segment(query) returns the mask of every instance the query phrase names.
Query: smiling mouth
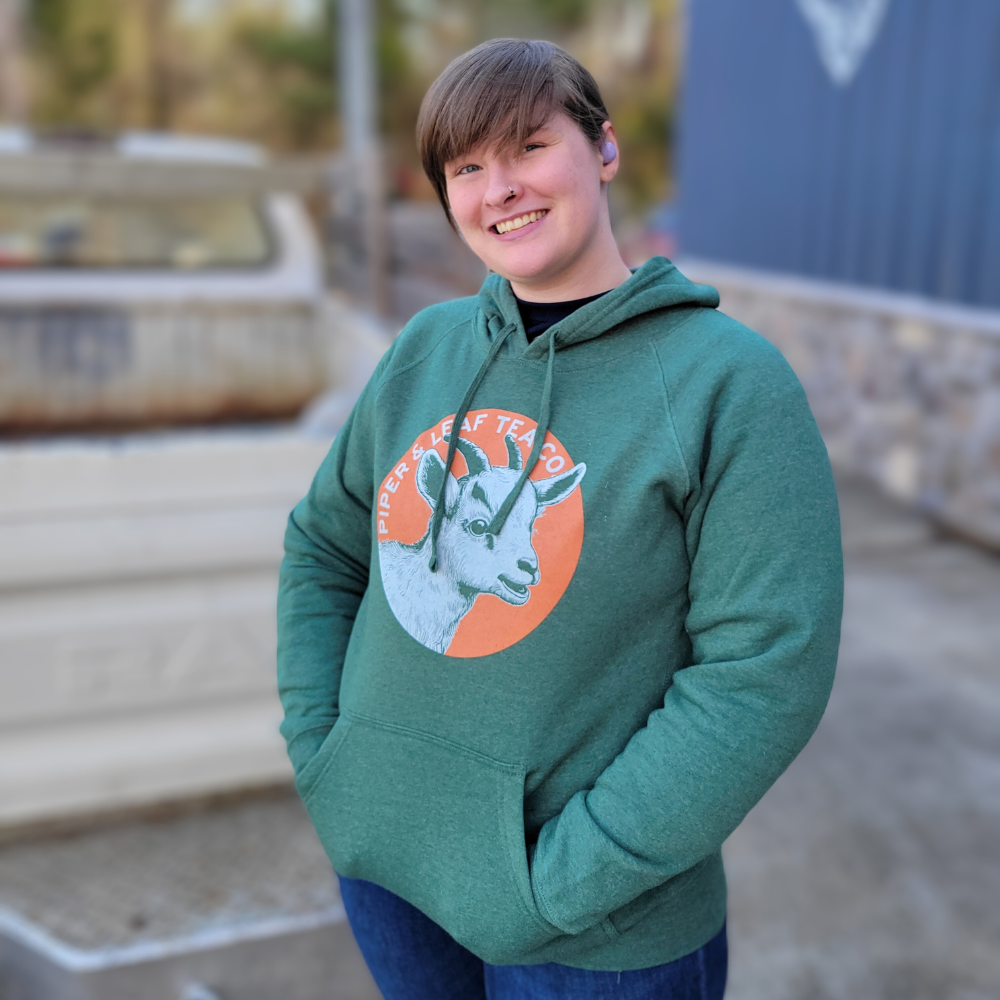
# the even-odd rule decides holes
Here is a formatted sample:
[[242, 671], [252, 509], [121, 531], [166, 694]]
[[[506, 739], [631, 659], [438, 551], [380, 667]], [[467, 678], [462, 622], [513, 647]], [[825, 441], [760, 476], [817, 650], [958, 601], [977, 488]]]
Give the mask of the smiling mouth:
[[511, 580], [507, 577], [501, 574], [498, 578], [503, 586], [518, 597], [525, 597], [528, 593], [528, 587], [517, 583]]
[[522, 228], [531, 223], [538, 221], [548, 214], [548, 210], [542, 210], [538, 211], [532, 211], [513, 219], [502, 221], [490, 227], [496, 234], [501, 235]]

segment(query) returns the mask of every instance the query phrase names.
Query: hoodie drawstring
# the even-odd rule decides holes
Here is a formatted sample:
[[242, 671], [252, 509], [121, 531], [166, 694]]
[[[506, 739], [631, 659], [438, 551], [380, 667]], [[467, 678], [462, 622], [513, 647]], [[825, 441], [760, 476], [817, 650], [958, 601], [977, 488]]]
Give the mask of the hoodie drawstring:
[[453, 426], [454, 433], [450, 434], [443, 475], [432, 515], [430, 538], [431, 555], [429, 567], [432, 572], [436, 572], [438, 563], [437, 554], [437, 543], [444, 517], [446, 493], [448, 476], [453, 464], [462, 422], [465, 418], [475, 393], [485, 376], [489, 367], [509, 335], [517, 328], [511, 324], [503, 328], [496, 336], [485, 359], [478, 372], [470, 384], [455, 415]]
[[488, 527], [487, 532], [494, 535], [499, 534], [522, 489], [540, 454], [549, 425], [551, 396], [555, 351], [555, 334], [550, 336], [547, 366], [538, 419], [532, 449], [515, 485], [507, 496]]
[[[437, 543], [444, 517], [447, 482], [455, 457], [461, 426], [471, 405], [474, 395], [505, 340], [517, 327], [513, 325], [508, 325], [497, 334], [484, 362], [467, 390], [455, 415], [452, 427], [454, 432], [448, 435], [448, 448], [445, 461], [444, 472], [432, 516], [430, 531], [431, 556], [429, 566], [431, 572], [436, 572], [438, 564]], [[513, 488], [508, 494], [487, 528], [488, 533], [495, 535], [500, 533], [540, 454], [549, 425], [555, 351], [555, 337], [553, 333], [549, 340], [548, 358], [539, 414], [532, 449]]]

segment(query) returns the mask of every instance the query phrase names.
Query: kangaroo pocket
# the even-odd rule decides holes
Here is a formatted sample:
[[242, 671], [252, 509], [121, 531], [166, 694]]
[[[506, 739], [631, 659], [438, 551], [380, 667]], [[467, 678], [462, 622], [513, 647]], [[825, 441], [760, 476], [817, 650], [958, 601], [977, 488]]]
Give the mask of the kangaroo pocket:
[[373, 881], [411, 902], [478, 956], [495, 964], [522, 962], [561, 932], [543, 919], [533, 901], [527, 864], [523, 820], [524, 770], [436, 738], [355, 717], [342, 716], [304, 774], [303, 799], [330, 860], [338, 874]]

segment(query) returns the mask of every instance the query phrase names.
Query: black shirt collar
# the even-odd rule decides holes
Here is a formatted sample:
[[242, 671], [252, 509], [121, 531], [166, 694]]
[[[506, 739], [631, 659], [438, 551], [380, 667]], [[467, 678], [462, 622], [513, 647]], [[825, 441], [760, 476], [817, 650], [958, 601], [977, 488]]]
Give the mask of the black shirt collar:
[[574, 300], [555, 302], [531, 302], [515, 297], [529, 343], [542, 334], [550, 327], [563, 319], [579, 308], [599, 298], [608, 292], [603, 292], [595, 295]]

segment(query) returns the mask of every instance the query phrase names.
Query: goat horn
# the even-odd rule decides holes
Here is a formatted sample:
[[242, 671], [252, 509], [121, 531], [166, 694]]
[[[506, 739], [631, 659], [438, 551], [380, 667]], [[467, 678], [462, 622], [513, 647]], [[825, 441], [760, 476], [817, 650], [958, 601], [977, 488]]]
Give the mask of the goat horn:
[[469, 475], [476, 475], [490, 469], [491, 465], [485, 452], [472, 442], [458, 436], [456, 448], [461, 452], [467, 463]]
[[520, 450], [513, 437], [509, 433], [504, 439], [507, 448], [509, 460], [509, 468], [518, 471], [522, 469], [522, 456]]

